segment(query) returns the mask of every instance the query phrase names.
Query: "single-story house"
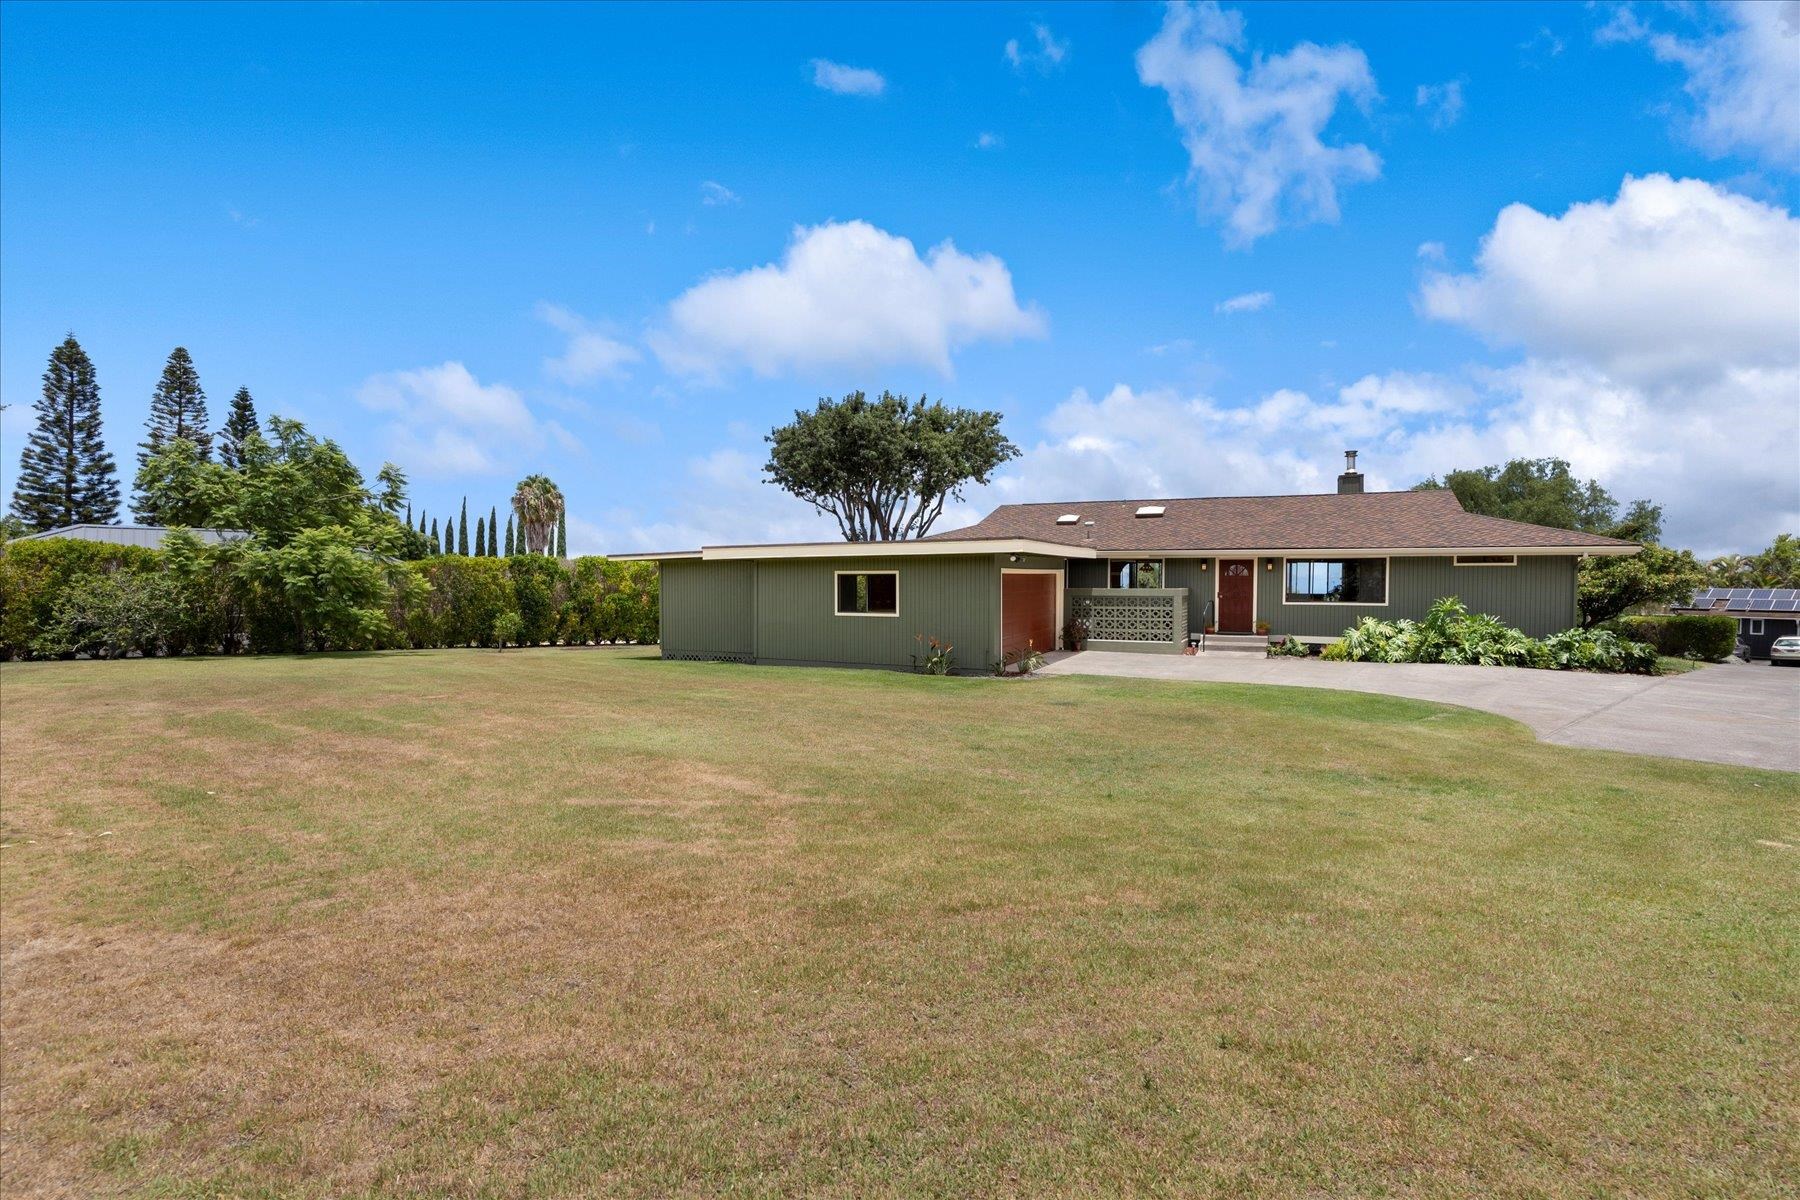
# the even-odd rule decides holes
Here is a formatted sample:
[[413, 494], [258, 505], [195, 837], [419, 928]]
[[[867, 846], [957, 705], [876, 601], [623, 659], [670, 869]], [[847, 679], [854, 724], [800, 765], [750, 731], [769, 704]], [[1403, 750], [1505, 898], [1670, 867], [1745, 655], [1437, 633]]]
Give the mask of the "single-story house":
[[[14, 539], [19, 541], [64, 538], [97, 542], [115, 545], [158, 548], [172, 527], [136, 525], [115, 525], [88, 523], [67, 526], [27, 535]], [[216, 544], [241, 539], [249, 535], [244, 531], [223, 529], [196, 528], [191, 531], [201, 543]]]
[[1748, 647], [1750, 659], [1769, 659], [1771, 645], [1777, 637], [1800, 635], [1800, 589], [1709, 587], [1698, 592], [1687, 604], [1670, 606], [1676, 614], [1727, 616], [1737, 618], [1739, 641]]
[[1071, 618], [1084, 623], [1089, 648], [1178, 653], [1205, 635], [1290, 635], [1312, 642], [1332, 641], [1361, 616], [1419, 619], [1437, 598], [1452, 595], [1537, 637], [1577, 625], [1577, 564], [1583, 556], [1636, 554], [1634, 542], [1467, 513], [1450, 490], [1365, 492], [1351, 452], [1334, 494], [1006, 504], [972, 526], [907, 542], [707, 546], [696, 550], [616, 556], [658, 562], [661, 576], [661, 642], [663, 657], [757, 663], [906, 667], [931, 637], [953, 644], [957, 669], [983, 671], [1010, 651], [1061, 648]]

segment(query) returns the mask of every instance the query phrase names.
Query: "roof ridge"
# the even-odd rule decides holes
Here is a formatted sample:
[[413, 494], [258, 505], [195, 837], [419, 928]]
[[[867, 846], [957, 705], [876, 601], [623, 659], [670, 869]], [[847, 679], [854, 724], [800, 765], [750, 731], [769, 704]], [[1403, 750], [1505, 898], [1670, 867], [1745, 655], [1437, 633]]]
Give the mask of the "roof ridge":
[[996, 509], [1005, 508], [1075, 506], [1086, 504], [1135, 504], [1214, 500], [1327, 499], [1397, 496], [1442, 492], [1455, 496], [1448, 488], [1430, 489], [1397, 489], [1351, 493], [1321, 492], [1257, 494], [1238, 494], [1199, 496], [1158, 496], [1127, 498], [1007, 502], [997, 505]]

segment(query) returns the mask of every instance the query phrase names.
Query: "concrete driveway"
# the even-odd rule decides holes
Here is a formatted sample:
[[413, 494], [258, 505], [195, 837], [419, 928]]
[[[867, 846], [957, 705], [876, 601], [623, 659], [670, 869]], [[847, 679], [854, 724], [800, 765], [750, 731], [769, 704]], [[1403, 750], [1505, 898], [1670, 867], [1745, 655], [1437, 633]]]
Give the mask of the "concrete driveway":
[[1059, 656], [1042, 670], [1045, 675], [1087, 674], [1186, 681], [1257, 683], [1369, 692], [1461, 705], [1510, 717], [1529, 726], [1541, 740], [1569, 745], [1800, 772], [1800, 669], [1731, 664], [1706, 667], [1681, 675], [1655, 677], [1419, 664], [1332, 663], [1316, 659], [1269, 658], [1239, 651], [1190, 656], [1089, 651]]

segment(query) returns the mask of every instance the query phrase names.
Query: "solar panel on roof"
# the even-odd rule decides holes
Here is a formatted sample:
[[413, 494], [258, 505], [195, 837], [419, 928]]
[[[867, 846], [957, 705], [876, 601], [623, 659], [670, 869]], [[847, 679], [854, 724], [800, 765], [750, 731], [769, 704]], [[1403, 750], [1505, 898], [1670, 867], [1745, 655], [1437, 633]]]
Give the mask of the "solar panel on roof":
[[1773, 589], [1753, 589], [1750, 597], [1753, 601], [1760, 600], [1771, 600], [1775, 598], [1775, 594]]

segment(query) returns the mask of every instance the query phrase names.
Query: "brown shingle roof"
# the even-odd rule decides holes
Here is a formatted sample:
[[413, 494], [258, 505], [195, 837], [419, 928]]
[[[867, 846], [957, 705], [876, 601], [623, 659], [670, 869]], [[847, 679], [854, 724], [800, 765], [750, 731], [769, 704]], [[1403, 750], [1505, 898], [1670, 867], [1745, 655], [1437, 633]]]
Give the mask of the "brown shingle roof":
[[[1423, 550], [1508, 548], [1567, 548], [1573, 551], [1634, 544], [1602, 536], [1467, 513], [1450, 490], [1244, 497], [1089, 501], [1003, 505], [972, 527], [931, 535], [931, 541], [1010, 537], [1086, 546], [1105, 552], [1207, 552], [1253, 550]], [[1165, 516], [1137, 518], [1136, 509], [1151, 504], [1164, 506]], [[1076, 524], [1057, 525], [1057, 516], [1072, 513], [1080, 517]]]

